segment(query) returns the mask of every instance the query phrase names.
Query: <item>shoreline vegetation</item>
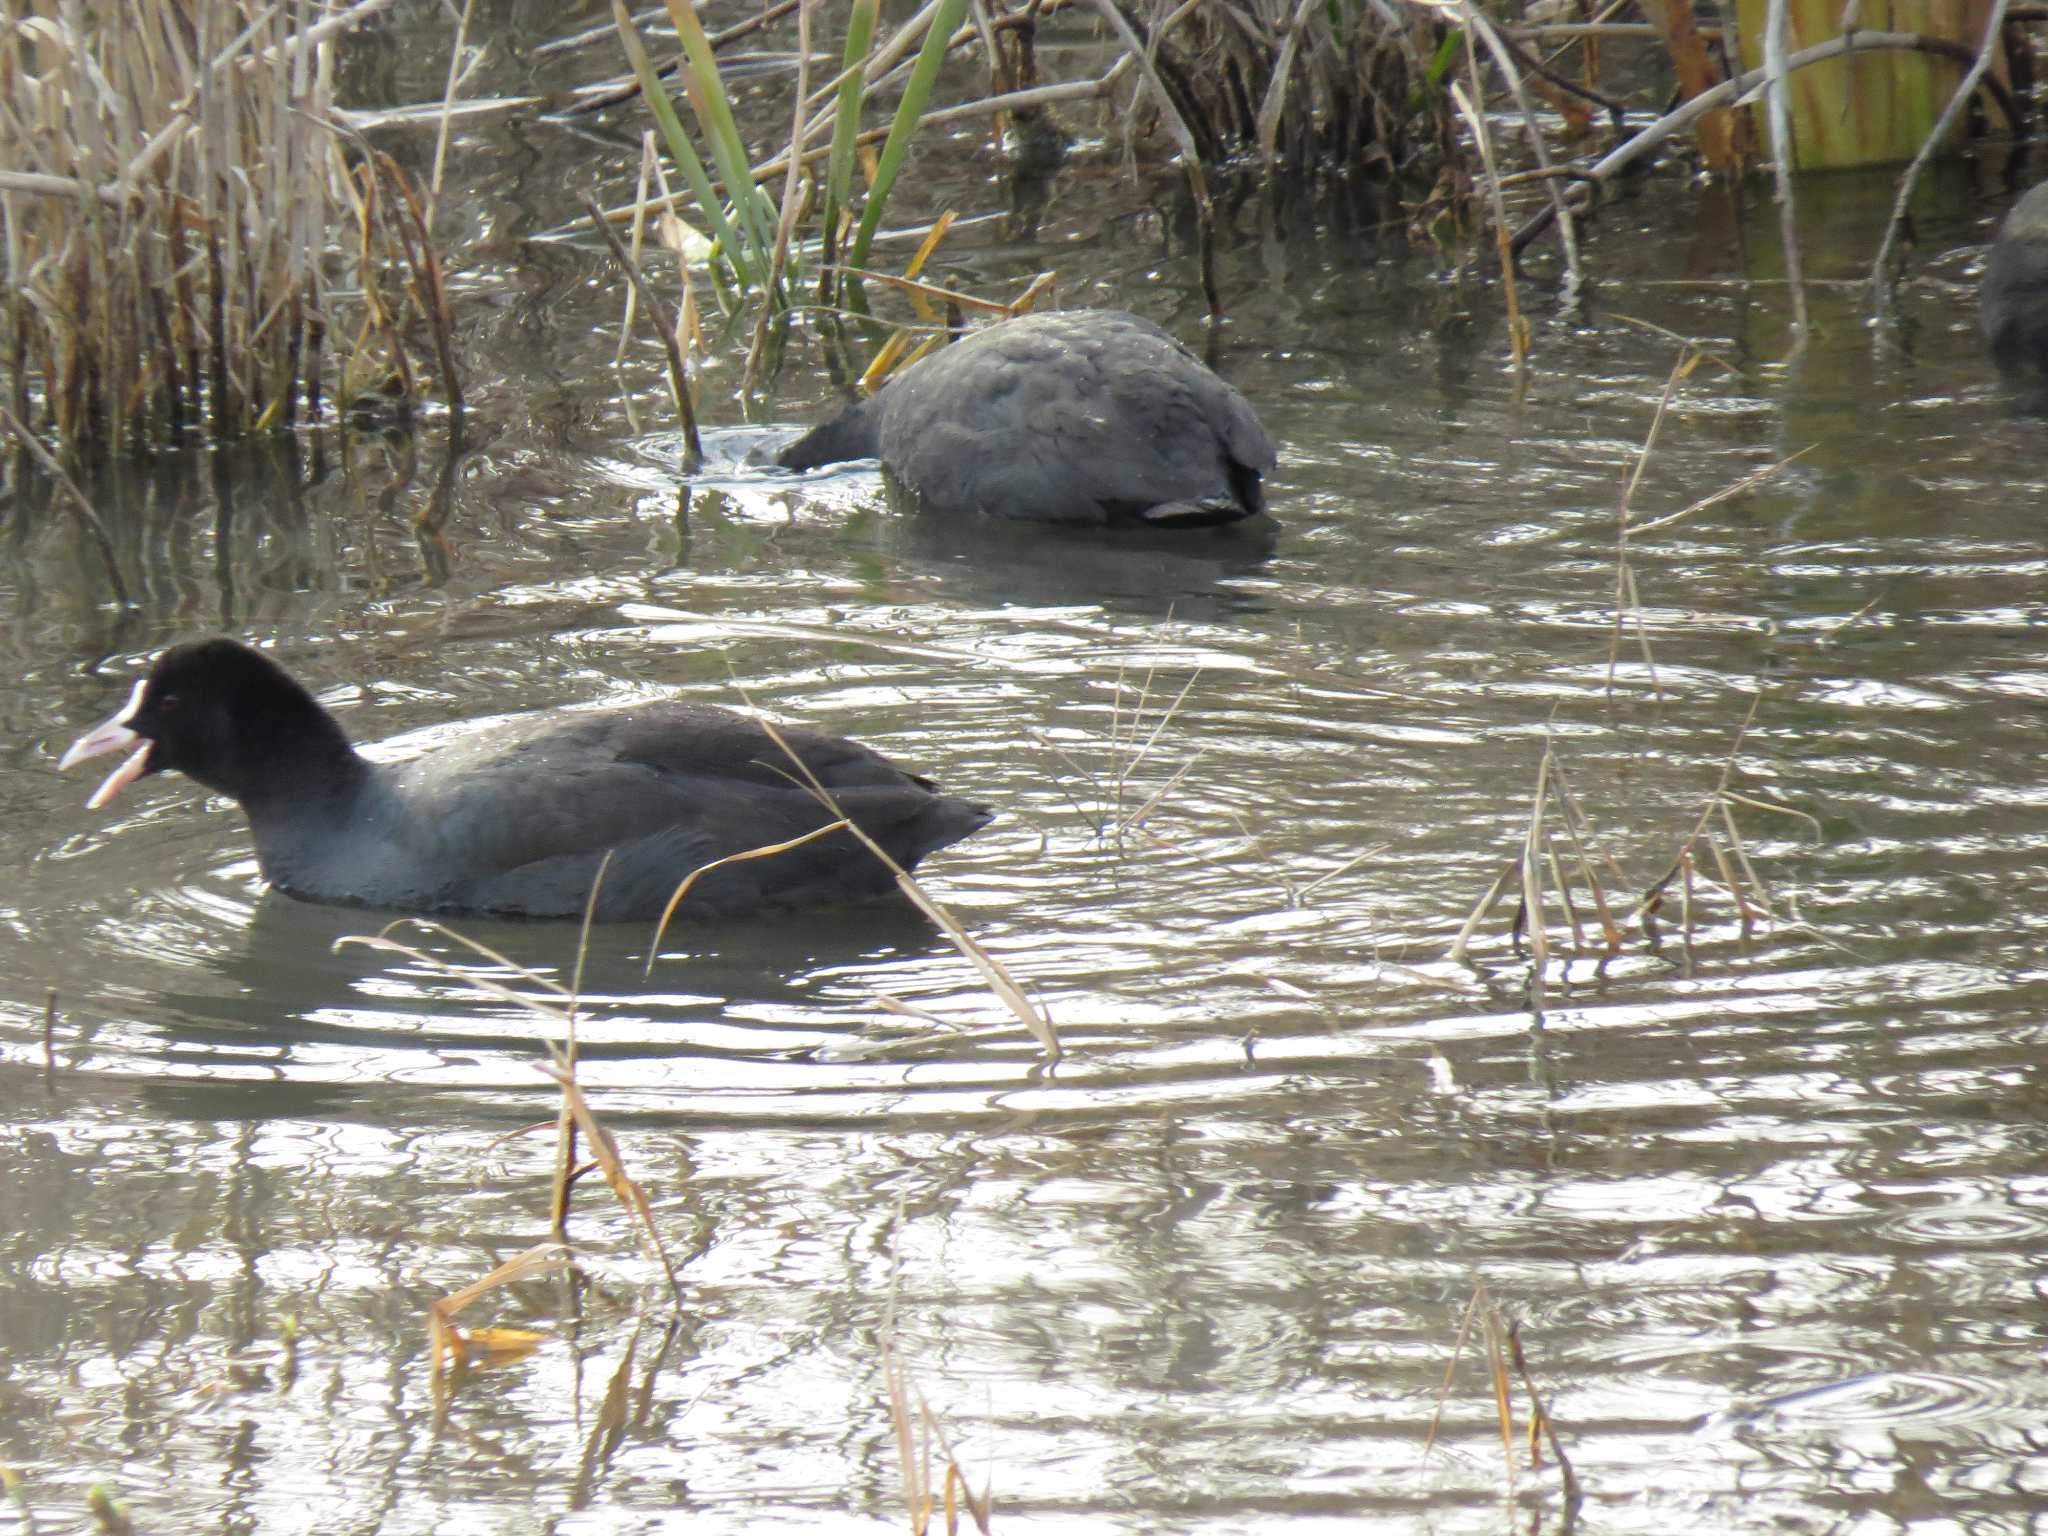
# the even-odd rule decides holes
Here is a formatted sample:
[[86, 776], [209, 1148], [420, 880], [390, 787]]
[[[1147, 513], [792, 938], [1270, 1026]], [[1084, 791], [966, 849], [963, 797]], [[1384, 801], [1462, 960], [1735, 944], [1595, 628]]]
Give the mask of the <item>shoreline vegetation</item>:
[[[478, 56], [468, 7], [454, 25], [443, 99], [352, 111], [337, 101], [338, 61], [354, 30], [384, 23], [394, 0], [361, 0], [319, 20], [242, 0], [145, 0], [131, 26], [45, 0], [7, 0], [0, 77], [0, 204], [6, 230], [0, 390], [20, 481], [33, 434], [69, 464], [302, 426], [336, 410], [361, 421], [402, 419], [433, 402], [459, 423], [465, 401], [447, 273], [466, 259], [436, 215], [453, 126], [495, 113], [568, 123], [604, 112], [642, 126], [637, 195], [601, 208], [604, 223], [628, 226], [616, 259], [626, 321], [660, 333], [692, 464], [696, 458], [690, 353], [746, 340], [745, 393], [778, 368], [790, 316], [812, 318], [836, 368], [874, 383], [972, 310], [1015, 314], [1042, 294], [985, 299], [920, 279], [950, 222], [941, 218], [898, 273], [875, 269], [890, 193], [919, 137], [981, 122], [1021, 176], [1057, 165], [1084, 113], [1127, 153], [1185, 176], [1211, 313], [1227, 311], [1211, 257], [1217, 189], [1244, 171], [1308, 198], [1375, 181], [1398, 197], [1412, 236], [1497, 272], [1518, 358], [1529, 343], [1517, 267], [1553, 231], [1568, 305], [1598, 265], [1582, 227], [1607, 191], [1653, 156], [1686, 155], [1725, 180], [1771, 172], [1786, 240], [1795, 351], [1805, 338], [1793, 169], [1914, 151], [1871, 273], [1872, 312], [1882, 316], [1896, 277], [1912, 189], [1930, 157], [1955, 145], [1972, 102], [2003, 131], [2019, 129], [2028, 50], [2004, 41], [2032, 13], [1996, 0], [1920, 8], [1923, 30], [1838, 30], [1835, 0], [1744, 0], [1736, 48], [1686, 0], [1641, 0], [1634, 13], [1458, 0], [1252, 0], [1225, 8], [1124, 0], [934, 0], [890, 30], [875, 0], [835, 8], [781, 0], [713, 34], [686, 0], [632, 14], [615, 0], [610, 30], [626, 69], [557, 97], [464, 98]], [[790, 131], [780, 144], [747, 141], [726, 85], [767, 69], [791, 76]], [[1663, 103], [1610, 81], [1615, 48], [1657, 46], [1678, 89]], [[1086, 79], [1048, 79], [1039, 47], [1048, 28], [1096, 45], [1060, 55], [1108, 61]], [[387, 129], [432, 123], [431, 167], [410, 171], [377, 141]], [[871, 322], [870, 284], [896, 289], [913, 311], [896, 337]], [[681, 275], [673, 316], [643, 273], [652, 242]], [[887, 349], [863, 370], [847, 356], [842, 317]], [[793, 52], [755, 53], [778, 21], [794, 29]], [[595, 49], [601, 28], [547, 46]], [[549, 234], [589, 240], [580, 217]]]

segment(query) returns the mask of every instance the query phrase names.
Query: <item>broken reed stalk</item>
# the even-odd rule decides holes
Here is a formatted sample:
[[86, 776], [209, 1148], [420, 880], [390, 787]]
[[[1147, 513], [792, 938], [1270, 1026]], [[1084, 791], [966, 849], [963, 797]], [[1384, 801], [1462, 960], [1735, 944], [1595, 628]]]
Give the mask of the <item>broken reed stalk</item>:
[[[334, 51], [343, 33], [393, 0], [361, 0], [336, 12], [227, 0], [192, 6], [143, 0], [131, 7], [37, 7], [32, 18], [10, 0], [0, 21], [17, 40], [0, 57], [0, 215], [8, 232], [0, 273], [15, 321], [10, 346], [17, 416], [68, 455], [147, 449], [200, 427], [217, 440], [317, 413], [334, 289], [359, 288], [367, 306], [405, 313], [409, 286], [420, 289], [419, 312], [444, 335], [445, 301], [427, 242], [382, 226], [364, 228], [347, 254], [334, 248], [352, 199], [333, 112]], [[395, 348], [404, 326], [385, 322], [376, 332]], [[455, 374], [444, 347], [439, 372], [452, 389]]]
[[990, 989], [1045, 1052], [1048, 1061], [1057, 1062], [1064, 1054], [1050, 1017], [1032, 1001], [1005, 965], [971, 937], [953, 915], [927, 894], [907, 871], [840, 807], [833, 796], [789, 744], [775, 724], [764, 717], [758, 722], [797, 771], [792, 780], [803, 785], [836, 820], [807, 836], [820, 836], [844, 828], [890, 870], [899, 889], [972, 965]]
[[[1682, 881], [1682, 933], [1688, 949], [1692, 941], [1691, 893], [1698, 875], [1696, 849], [1704, 841], [1714, 862], [1722, 886], [1736, 906], [1745, 935], [1759, 918], [1777, 922], [1777, 913], [1768, 888], [1753, 868], [1733, 812], [1735, 805], [1797, 818], [1811, 827], [1817, 839], [1823, 834], [1819, 821], [1811, 814], [1754, 797], [1736, 794], [1729, 788], [1741, 749], [1756, 720], [1764, 694], [1760, 686], [1724, 757], [1715, 786], [1704, 800], [1691, 829], [1681, 841], [1670, 868], [1644, 892], [1631, 915], [1654, 940], [1657, 936], [1655, 917], [1673, 880]], [[1708, 829], [1718, 817], [1734, 853], [1733, 859]]]
[[1561, 1489], [1565, 1503], [1567, 1530], [1583, 1499], [1579, 1484], [1548, 1411], [1537, 1390], [1520, 1344], [1518, 1325], [1506, 1316], [1491, 1296], [1483, 1279], [1478, 1279], [1465, 1306], [1424, 1440], [1423, 1455], [1426, 1460], [1434, 1449], [1459, 1363], [1476, 1328], [1484, 1340], [1488, 1387], [1502, 1444], [1504, 1474], [1510, 1496], [1515, 1492], [1518, 1468], [1513, 1391], [1514, 1380], [1519, 1377], [1530, 1406], [1526, 1434], [1530, 1470], [1540, 1470], [1540, 1447], [1547, 1444], [1559, 1468]]
[[[910, 1528], [915, 1534], [930, 1531], [934, 1514], [942, 1514], [945, 1536], [958, 1536], [963, 1507], [981, 1536], [991, 1536], [992, 1484], [976, 1493], [934, 1412], [908, 1374], [895, 1347], [893, 1325], [883, 1339], [884, 1376]], [[943, 1459], [943, 1483], [936, 1495], [932, 1487], [934, 1443]]]
[[429, 1303], [428, 1314], [432, 1377], [437, 1395], [442, 1392], [448, 1370], [483, 1361], [499, 1363], [528, 1354], [544, 1340], [547, 1335], [530, 1330], [503, 1328], [464, 1330], [453, 1321], [459, 1312], [492, 1290], [567, 1267], [571, 1259], [565, 1244], [551, 1241], [528, 1248], [469, 1285]]
[[670, 384], [684, 438], [683, 473], [695, 473], [702, 463], [702, 444], [695, 415], [688, 370], [682, 352], [677, 330], [664, 303], [654, 291], [593, 199], [585, 195], [580, 201], [625, 274], [664, 348]]

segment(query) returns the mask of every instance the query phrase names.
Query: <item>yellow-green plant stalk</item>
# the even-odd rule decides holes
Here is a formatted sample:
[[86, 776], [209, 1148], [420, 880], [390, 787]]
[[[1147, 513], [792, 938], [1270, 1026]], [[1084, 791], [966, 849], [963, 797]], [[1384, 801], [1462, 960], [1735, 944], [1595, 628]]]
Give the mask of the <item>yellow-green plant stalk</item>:
[[[1825, 61], [1792, 73], [1785, 82], [1791, 125], [1789, 146], [1772, 146], [1775, 154], [1789, 154], [1795, 170], [1832, 169], [1910, 161], [1934, 127], [1967, 68], [1964, 62], [1917, 51], [1890, 50]], [[1915, 33], [1958, 44], [1973, 53], [1984, 36], [1991, 0], [1863, 0], [1852, 22], [1857, 30]], [[1842, 35], [1843, 7], [1839, 0], [1785, 0], [1787, 54], [1795, 53]], [[1761, 63], [1772, 0], [1738, 0], [1737, 17], [1743, 68], [1755, 68]]]

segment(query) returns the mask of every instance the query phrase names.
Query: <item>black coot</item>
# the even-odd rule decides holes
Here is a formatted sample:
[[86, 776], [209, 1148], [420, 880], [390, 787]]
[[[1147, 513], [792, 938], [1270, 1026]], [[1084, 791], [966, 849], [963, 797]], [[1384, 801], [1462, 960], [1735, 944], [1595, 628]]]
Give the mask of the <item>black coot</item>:
[[1990, 250], [1980, 288], [1980, 323], [1997, 366], [2010, 373], [2048, 376], [2048, 182], [2030, 189], [2007, 213]]
[[[59, 765], [134, 748], [87, 803], [96, 809], [138, 778], [174, 768], [244, 807], [264, 876], [278, 889], [305, 899], [425, 912], [547, 917], [580, 915], [602, 857], [611, 851], [598, 914], [605, 921], [657, 916], [682, 878], [714, 859], [798, 837], [832, 820], [758, 721], [714, 706], [666, 701], [595, 711], [561, 711], [483, 731], [409, 762], [379, 765], [359, 756], [332, 715], [270, 658], [231, 640], [214, 638], [165, 651], [119, 713], [72, 745]], [[847, 814], [904, 868], [986, 824], [987, 808], [945, 795], [857, 742], [787, 727], [781, 735]], [[780, 854], [724, 866], [693, 885], [678, 915], [711, 917], [861, 898], [894, 889], [890, 871], [844, 829]]]
[[878, 458], [893, 477], [932, 510], [1081, 526], [1132, 523], [1183, 528], [1232, 522], [1263, 512], [1261, 474], [1277, 463], [1276, 449], [1247, 400], [1181, 345], [1148, 321], [1114, 310], [1029, 314], [987, 327], [944, 347], [781, 451], [777, 462], [797, 471], [857, 458]]

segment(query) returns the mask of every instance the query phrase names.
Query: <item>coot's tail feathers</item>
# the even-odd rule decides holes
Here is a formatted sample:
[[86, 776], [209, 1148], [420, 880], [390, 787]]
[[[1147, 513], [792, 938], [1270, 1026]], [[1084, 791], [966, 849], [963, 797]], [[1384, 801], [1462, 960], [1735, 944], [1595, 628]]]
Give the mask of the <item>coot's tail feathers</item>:
[[879, 419], [875, 404], [876, 396], [851, 403], [837, 414], [814, 427], [777, 454], [777, 461], [785, 470], [802, 471], [851, 460], [880, 458]]
[[[984, 805], [949, 796], [938, 796], [927, 803], [911, 825], [915, 834], [908, 844], [907, 856], [890, 851], [907, 870], [926, 854], [960, 841], [985, 826], [994, 819], [994, 812]], [[878, 836], [877, 841], [888, 847], [888, 843]]]

